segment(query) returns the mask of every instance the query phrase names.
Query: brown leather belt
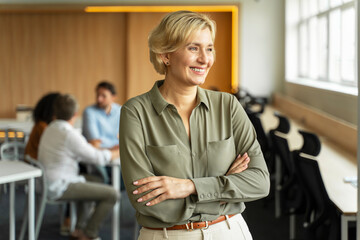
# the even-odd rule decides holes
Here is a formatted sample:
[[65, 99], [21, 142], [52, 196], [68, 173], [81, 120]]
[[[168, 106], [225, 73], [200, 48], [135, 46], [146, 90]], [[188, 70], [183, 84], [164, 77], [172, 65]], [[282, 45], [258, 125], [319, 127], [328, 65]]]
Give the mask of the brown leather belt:
[[[203, 229], [207, 229], [209, 226], [223, 221], [226, 220], [226, 216], [224, 215], [223, 215], [212, 221], [196, 222], [190, 222], [186, 224], [180, 225], [176, 225], [171, 227], [165, 228], [168, 230], [184, 230]], [[163, 230], [163, 228], [157, 228], [143, 227], [145, 228], [153, 230]], [[227, 215], [229, 219], [230, 218], [232, 217], [236, 214], [231, 214], [233, 215]]]

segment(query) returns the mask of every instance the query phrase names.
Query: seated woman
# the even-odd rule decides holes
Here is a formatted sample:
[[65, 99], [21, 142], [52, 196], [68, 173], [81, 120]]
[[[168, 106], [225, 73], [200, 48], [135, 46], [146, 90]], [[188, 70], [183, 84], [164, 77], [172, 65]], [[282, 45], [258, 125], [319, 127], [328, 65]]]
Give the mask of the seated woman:
[[38, 149], [41, 136], [43, 132], [48, 125], [54, 118], [53, 113], [53, 104], [56, 97], [60, 95], [60, 93], [54, 92], [55, 93], [50, 93], [43, 96], [37, 103], [33, 112], [33, 116], [34, 124], [25, 149], [25, 155], [30, 155], [33, 159], [37, 159], [38, 155]]

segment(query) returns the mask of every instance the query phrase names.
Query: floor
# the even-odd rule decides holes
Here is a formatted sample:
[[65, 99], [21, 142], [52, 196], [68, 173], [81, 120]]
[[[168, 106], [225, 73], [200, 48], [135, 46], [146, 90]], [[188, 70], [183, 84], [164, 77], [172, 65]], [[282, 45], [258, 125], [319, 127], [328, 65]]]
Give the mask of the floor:
[[[243, 214], [244, 217], [248, 224], [254, 240], [289, 240], [289, 231], [288, 216], [277, 218], [274, 217], [274, 200], [259, 200], [253, 202], [247, 203], [247, 208]], [[40, 233], [39, 240], [64, 240], [69, 238], [67, 237], [62, 237], [59, 233], [59, 215], [58, 206], [48, 205], [46, 209], [44, 220]], [[120, 240], [133, 240], [135, 231], [135, 212], [128, 200], [126, 193], [122, 192], [121, 208], [120, 209], [121, 213], [120, 236]], [[0, 217], [0, 240], [8, 239], [9, 233], [8, 217], [9, 215], [9, 198], [8, 194], [1, 193], [0, 198], [0, 208], [1, 212]], [[16, 217], [17, 215], [16, 227], [17, 237], [20, 230], [21, 222], [26, 196], [23, 188], [18, 187], [16, 191]], [[100, 235], [103, 240], [111, 240], [111, 215], [109, 215], [101, 228]], [[297, 223], [296, 240], [304, 239], [301, 224], [301, 218]]]

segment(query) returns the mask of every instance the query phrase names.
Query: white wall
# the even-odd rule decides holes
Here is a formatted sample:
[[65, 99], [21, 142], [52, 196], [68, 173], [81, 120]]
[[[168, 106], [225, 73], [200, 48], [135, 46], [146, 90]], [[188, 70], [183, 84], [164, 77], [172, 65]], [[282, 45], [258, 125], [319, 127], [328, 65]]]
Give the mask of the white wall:
[[284, 22], [285, 16], [285, 4], [284, 0], [242, 0], [241, 33], [240, 46], [241, 56], [241, 66], [240, 71], [241, 79], [240, 86], [247, 90], [255, 96], [269, 96], [275, 91], [283, 91], [283, 85], [285, 69], [284, 65], [285, 39], [285, 26]]

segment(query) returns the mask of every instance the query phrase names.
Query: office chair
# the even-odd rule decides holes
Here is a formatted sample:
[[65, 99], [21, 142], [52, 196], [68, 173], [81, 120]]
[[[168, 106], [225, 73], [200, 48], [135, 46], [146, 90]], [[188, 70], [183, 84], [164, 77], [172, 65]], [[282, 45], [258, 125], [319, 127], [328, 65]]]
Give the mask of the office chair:
[[306, 208], [306, 204], [303, 190], [301, 186], [295, 169], [294, 160], [289, 148], [287, 139], [282, 135], [290, 133], [290, 124], [287, 118], [277, 113], [276, 115], [279, 119], [279, 124], [277, 128], [270, 131], [270, 134], [276, 155], [279, 161], [275, 163], [278, 165], [276, 172], [277, 176], [276, 189], [276, 217], [283, 215], [289, 215], [290, 219], [290, 239], [295, 239], [296, 219], [296, 215], [305, 213]]
[[274, 153], [273, 149], [272, 144], [268, 135], [266, 134], [260, 119], [259, 114], [260, 113], [254, 113], [248, 112], [248, 116], [253, 125], [257, 135], [257, 139], [259, 143], [266, 162], [270, 174], [274, 173], [275, 169], [274, 170], [275, 165], [274, 158]]
[[[59, 205], [60, 209], [60, 226], [64, 219], [64, 211], [66, 203], [70, 203], [70, 210], [71, 228], [71, 232], [74, 230], [76, 221], [76, 203], [73, 201], [68, 201], [60, 200], [62, 201], [50, 200], [48, 198], [48, 186], [45, 174], [45, 169], [43, 165], [38, 161], [32, 158], [28, 155], [26, 155], [25, 158], [28, 163], [32, 165], [41, 169], [43, 173], [42, 176], [36, 179], [36, 192], [39, 197], [38, 204], [38, 209], [36, 217], [35, 232], [36, 239], [38, 239], [42, 223], [46, 205], [51, 204]], [[21, 231], [19, 236], [19, 240], [23, 240], [25, 235], [26, 230], [28, 225], [27, 222], [27, 215], [29, 211], [25, 210], [24, 220], [22, 224]], [[27, 203], [26, 206], [27, 209]]]
[[238, 88], [238, 90], [234, 95], [238, 100], [245, 110], [246, 112], [249, 110], [253, 112], [262, 113], [263, 113], [265, 106], [266, 105], [268, 101], [266, 97], [256, 97], [251, 94], [246, 90], [242, 88]]
[[321, 145], [319, 138], [315, 134], [300, 130], [299, 133], [303, 136], [304, 144], [300, 150], [293, 151], [294, 160], [300, 181], [304, 189], [307, 204], [307, 208], [304, 220], [305, 238], [311, 240], [334, 239], [340, 239], [340, 216], [335, 206], [329, 197], [322, 179], [318, 163], [314, 158], [316, 156], [320, 153]]
[[13, 160], [24, 160], [24, 155], [26, 144], [22, 142], [12, 141], [14, 142], [7, 142], [3, 143], [0, 147], [0, 159]]

